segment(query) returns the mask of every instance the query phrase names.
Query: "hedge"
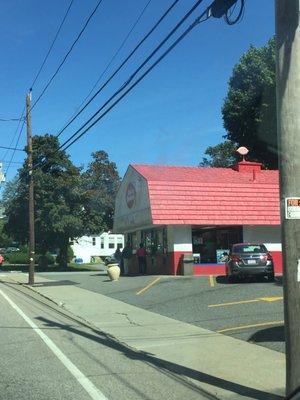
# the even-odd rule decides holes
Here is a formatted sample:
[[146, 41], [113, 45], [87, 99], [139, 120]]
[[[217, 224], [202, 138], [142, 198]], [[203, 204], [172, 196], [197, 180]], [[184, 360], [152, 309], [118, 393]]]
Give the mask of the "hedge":
[[[28, 253], [20, 252], [13, 252], [5, 256], [10, 264], [29, 264], [29, 257]], [[46, 253], [46, 255], [36, 255], [35, 258], [35, 263], [36, 263], [40, 266], [44, 266], [51, 265], [55, 263], [55, 259], [54, 258], [50, 253]]]

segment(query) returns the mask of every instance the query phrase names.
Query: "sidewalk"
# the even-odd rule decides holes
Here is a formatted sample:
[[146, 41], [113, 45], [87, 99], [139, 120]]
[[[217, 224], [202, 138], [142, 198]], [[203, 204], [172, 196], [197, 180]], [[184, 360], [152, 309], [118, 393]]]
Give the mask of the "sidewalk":
[[[123, 344], [142, 353], [136, 353], [136, 357], [141, 356], [147, 362], [153, 364], [187, 379], [219, 399], [248, 399], [271, 400], [282, 399], [284, 395], [285, 379], [285, 358], [284, 354], [207, 330], [136, 307], [100, 294], [89, 291], [67, 283], [46, 279], [36, 276], [36, 284], [33, 290], [50, 299], [75, 315], [80, 317], [121, 342], [119, 351], [122, 351]], [[27, 283], [27, 274], [13, 274], [8, 278], [19, 283]]]

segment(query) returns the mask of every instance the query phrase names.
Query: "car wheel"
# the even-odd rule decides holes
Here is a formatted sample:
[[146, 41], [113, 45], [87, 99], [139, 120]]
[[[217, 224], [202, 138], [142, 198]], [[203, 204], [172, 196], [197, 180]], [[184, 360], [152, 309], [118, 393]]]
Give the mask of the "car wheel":
[[229, 283], [233, 283], [236, 282], [236, 277], [232, 275], [229, 275], [227, 276], [228, 280]]

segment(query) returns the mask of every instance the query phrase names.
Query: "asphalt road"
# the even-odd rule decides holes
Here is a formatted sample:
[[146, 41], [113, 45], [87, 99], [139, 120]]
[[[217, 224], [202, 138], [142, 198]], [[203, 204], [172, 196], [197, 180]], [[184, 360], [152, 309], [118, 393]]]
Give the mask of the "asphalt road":
[[276, 278], [275, 283], [260, 279], [243, 281], [235, 284], [228, 284], [224, 277], [163, 277], [149, 276], [123, 277], [117, 282], [110, 282], [105, 273], [91, 273], [42, 274], [48, 278], [70, 281], [82, 288], [100, 293], [142, 308], [170, 317], [244, 340], [279, 351], [285, 352], [283, 321], [282, 284], [280, 278]]
[[[192, 400], [209, 399], [199, 389], [183, 378], [146, 361], [141, 354], [80, 321], [28, 289], [20, 286], [0, 283], [0, 316], [1, 320], [0, 337], [0, 399], [7, 400], [39, 399], [46, 400], [84, 400], [88, 399], [103, 400], [137, 399], [154, 400], [162, 398], [167, 400], [188, 399]], [[77, 274], [76, 279], [90, 276]]]

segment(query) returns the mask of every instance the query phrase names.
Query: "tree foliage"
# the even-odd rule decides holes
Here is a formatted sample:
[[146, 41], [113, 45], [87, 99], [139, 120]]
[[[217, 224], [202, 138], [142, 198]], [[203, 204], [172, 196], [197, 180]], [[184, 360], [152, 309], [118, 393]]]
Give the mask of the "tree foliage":
[[[69, 241], [95, 229], [97, 222], [90, 211], [89, 203], [90, 199], [82, 184], [82, 178], [80, 169], [73, 165], [66, 153], [59, 149], [59, 143], [56, 137], [49, 135], [33, 137], [33, 153], [35, 204], [35, 221], [36, 243], [39, 250], [44, 255], [48, 249], [58, 248], [60, 252], [60, 263], [64, 265], [67, 261], [67, 253]], [[5, 205], [7, 218], [6, 231], [21, 243], [26, 243], [28, 239], [28, 167], [25, 162], [23, 166], [19, 171], [19, 179], [9, 187], [5, 195]]]
[[113, 225], [113, 217], [115, 198], [120, 183], [120, 179], [115, 162], [110, 162], [108, 155], [105, 151], [102, 150], [92, 153], [92, 160], [83, 176], [85, 189], [89, 195], [89, 206], [92, 213], [102, 219], [101, 223], [103, 229], [111, 229]]
[[204, 157], [198, 166], [202, 167], [228, 167], [236, 163], [237, 159], [236, 151], [237, 147], [236, 144], [229, 140], [227, 140], [215, 146], [211, 146], [206, 149], [205, 154], [210, 158]]
[[266, 46], [259, 48], [251, 47], [241, 58], [239, 63], [235, 66], [229, 82], [229, 89], [222, 110], [224, 125], [227, 132], [225, 137], [241, 146], [247, 146], [250, 151], [249, 156], [261, 162], [266, 166], [270, 168], [277, 168], [278, 164], [277, 153], [277, 134], [276, 111], [276, 88], [275, 59], [275, 40], [271, 39]]

